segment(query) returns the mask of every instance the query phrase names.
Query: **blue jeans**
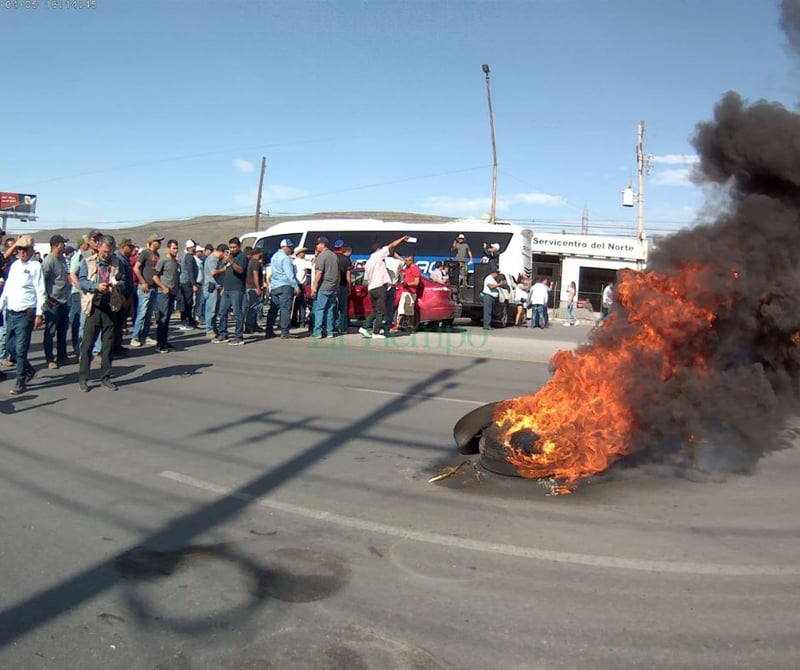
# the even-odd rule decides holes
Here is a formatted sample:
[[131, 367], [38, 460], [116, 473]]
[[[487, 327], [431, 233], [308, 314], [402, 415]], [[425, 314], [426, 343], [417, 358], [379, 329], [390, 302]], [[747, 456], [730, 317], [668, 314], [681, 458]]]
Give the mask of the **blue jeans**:
[[7, 347], [7, 314], [5, 310], [0, 315], [0, 361], [10, 357], [10, 353]]
[[338, 328], [341, 333], [346, 333], [349, 320], [348, 314], [349, 302], [349, 289], [347, 285], [339, 287], [337, 297], [337, 310], [338, 314], [337, 319]]
[[[43, 312], [45, 329], [43, 346], [46, 362], [62, 361], [67, 358], [67, 334], [69, 326], [69, 307], [68, 303], [57, 303], [52, 306], [45, 306]], [[56, 354], [53, 353], [54, 341], [56, 346]]]
[[530, 328], [544, 328], [547, 324], [547, 319], [544, 304], [534, 304], [532, 307], [532, 317], [530, 323]]
[[266, 332], [271, 334], [274, 330], [274, 327], [278, 311], [280, 311], [280, 322], [282, 334], [289, 334], [289, 330], [291, 318], [292, 300], [294, 293], [293, 288], [288, 285], [276, 287], [271, 289], [270, 296], [270, 305], [267, 317]]
[[19, 312], [7, 311], [6, 316], [8, 344], [8, 349], [16, 365], [16, 386], [25, 388], [25, 376], [34, 370], [27, 357], [30, 347], [32, 333], [34, 325], [34, 309]]
[[567, 320], [571, 322], [575, 320], [575, 316], [574, 311], [575, 306], [574, 302], [568, 302], [566, 310], [566, 316]]
[[219, 300], [219, 291], [217, 290], [210, 292], [203, 288], [205, 299], [205, 306], [204, 304], [205, 314], [204, 318], [206, 334], [208, 335], [217, 333], [217, 311]]
[[323, 332], [326, 334], [332, 333], [334, 321], [334, 311], [336, 303], [337, 289], [325, 291], [318, 290], [314, 299], [314, 322], [312, 336], [319, 337]]
[[131, 337], [131, 341], [139, 340], [143, 343], [148, 337], [152, 320], [152, 316], [155, 306], [155, 297], [159, 290], [155, 288], [152, 288], [145, 292], [140, 291], [136, 316]]
[[258, 318], [262, 303], [260, 294], [259, 296], [254, 288], [246, 289], [246, 298], [245, 331], [252, 333], [257, 332], [258, 326]]
[[232, 307], [235, 322], [234, 331], [234, 337], [237, 341], [243, 339], [243, 302], [245, 295], [244, 290], [231, 290], [225, 289], [222, 294], [219, 305], [219, 336], [222, 338], [228, 338], [228, 312]]
[[158, 348], [166, 348], [168, 343], [169, 321], [175, 307], [175, 297], [171, 294], [159, 291], [156, 298], [157, 318], [157, 331], [156, 336]]
[[483, 329], [490, 329], [491, 327], [492, 316], [494, 309], [496, 298], [487, 294], [483, 294]]
[[385, 333], [389, 333], [390, 329], [393, 324], [395, 309], [395, 304], [397, 292], [397, 285], [393, 285], [387, 289], [386, 296], [386, 300], [385, 313], [386, 315], [384, 323]]
[[68, 321], [68, 327], [73, 353], [80, 356], [81, 329], [81, 304], [79, 292], [74, 292], [70, 294]]

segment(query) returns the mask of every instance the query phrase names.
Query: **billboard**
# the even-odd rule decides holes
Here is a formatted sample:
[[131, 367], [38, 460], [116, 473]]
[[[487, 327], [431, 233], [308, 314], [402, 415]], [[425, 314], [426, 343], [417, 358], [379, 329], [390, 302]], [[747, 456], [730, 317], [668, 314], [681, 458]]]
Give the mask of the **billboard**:
[[14, 193], [0, 192], [0, 212], [7, 213], [35, 214], [37, 195]]

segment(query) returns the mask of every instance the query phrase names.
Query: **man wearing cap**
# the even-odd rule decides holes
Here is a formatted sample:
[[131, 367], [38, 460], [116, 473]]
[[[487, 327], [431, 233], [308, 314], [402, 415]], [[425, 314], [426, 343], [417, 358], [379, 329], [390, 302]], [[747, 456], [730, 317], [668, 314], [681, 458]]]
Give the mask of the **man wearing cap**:
[[[43, 312], [45, 329], [43, 347], [48, 369], [55, 369], [69, 362], [67, 355], [67, 333], [69, 325], [69, 300], [71, 284], [69, 278], [69, 269], [63, 256], [67, 239], [57, 234], [50, 237], [50, 252], [43, 262], [42, 271], [45, 286], [46, 298]], [[54, 342], [57, 347], [54, 354]]]
[[338, 238], [334, 244], [334, 251], [337, 256], [337, 260], [339, 264], [339, 286], [337, 291], [336, 322], [336, 327], [340, 333], [347, 334], [349, 297], [351, 292], [352, 280], [351, 276], [352, 268], [352, 262], [349, 254], [345, 253], [346, 246], [344, 240]]
[[313, 268], [313, 264], [305, 257], [308, 250], [304, 247], [297, 247], [294, 251], [294, 258], [293, 263], [295, 271], [295, 275], [300, 291], [293, 303], [293, 308], [291, 321], [291, 325], [296, 327], [306, 325], [308, 320], [306, 292], [306, 287], [310, 287]]
[[147, 238], [147, 248], [139, 253], [137, 260], [133, 268], [134, 273], [139, 283], [138, 304], [136, 316], [131, 336], [130, 347], [140, 347], [144, 344], [156, 344], [156, 341], [149, 337], [149, 333], [158, 289], [153, 280], [155, 266], [160, 258], [159, 249], [164, 238], [154, 233]]
[[473, 254], [467, 242], [464, 234], [459, 234], [452, 244], [451, 249], [455, 259], [459, 264], [460, 273], [459, 282], [462, 286], [468, 285], [468, 263], [473, 264]]
[[0, 312], [6, 309], [7, 329], [7, 345], [16, 369], [16, 384], [9, 392], [13, 395], [19, 395], [25, 392], [26, 386], [35, 375], [35, 370], [27, 358], [33, 329], [42, 326], [44, 305], [46, 301], [46, 296], [41, 264], [33, 260], [34, 240], [30, 235], [21, 235], [13, 246], [18, 259], [11, 264], [0, 301]]
[[489, 272], [496, 270], [499, 270], [499, 254], [500, 244], [496, 243], [488, 244], [484, 242], [483, 244], [484, 254], [483, 258], [481, 259], [481, 263], [487, 263], [489, 266]]
[[[216, 343], [226, 343], [232, 346], [243, 345], [243, 312], [245, 293], [245, 286], [247, 259], [241, 248], [241, 240], [237, 237], [233, 237], [228, 242], [229, 251], [222, 256], [225, 270], [221, 277], [221, 282], [223, 290], [219, 306], [219, 335], [211, 342]], [[233, 339], [228, 340], [228, 313], [232, 308], [235, 322]]]
[[197, 327], [193, 312], [195, 297], [199, 287], [197, 262], [195, 256], [196, 243], [190, 239], [185, 242], [184, 249], [185, 249], [181, 264], [180, 281], [180, 287], [178, 301], [180, 305], [181, 317], [180, 329], [185, 331], [192, 330]]
[[265, 337], [270, 338], [275, 337], [274, 327], [278, 311], [280, 310], [281, 334], [281, 339], [291, 339], [297, 337], [289, 332], [290, 327], [293, 297], [299, 296], [301, 292], [291, 257], [292, 251], [295, 245], [292, 240], [287, 238], [280, 241], [280, 247], [273, 255], [270, 260], [271, 275], [270, 282], [270, 305], [267, 318]]

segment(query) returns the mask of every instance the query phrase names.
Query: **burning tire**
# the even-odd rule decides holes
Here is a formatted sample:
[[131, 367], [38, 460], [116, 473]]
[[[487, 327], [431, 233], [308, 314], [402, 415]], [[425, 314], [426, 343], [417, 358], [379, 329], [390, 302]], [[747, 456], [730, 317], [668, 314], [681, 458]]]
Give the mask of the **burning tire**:
[[486, 469], [494, 473], [507, 476], [520, 476], [516, 467], [506, 460], [508, 453], [506, 449], [496, 436], [496, 430], [493, 425], [489, 425], [482, 430], [479, 441], [480, 464]]
[[465, 454], [475, 454], [479, 453], [479, 445], [484, 429], [492, 424], [494, 411], [495, 407], [498, 403], [489, 403], [473, 410], [462, 417], [455, 425], [453, 431], [455, 442], [460, 453]]

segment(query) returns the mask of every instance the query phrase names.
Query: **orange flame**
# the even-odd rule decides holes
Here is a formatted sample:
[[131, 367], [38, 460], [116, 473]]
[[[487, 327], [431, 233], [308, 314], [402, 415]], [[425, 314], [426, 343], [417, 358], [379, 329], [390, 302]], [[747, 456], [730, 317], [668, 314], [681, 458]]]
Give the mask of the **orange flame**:
[[[558, 483], [555, 490], [560, 493], [569, 492], [579, 480], [607, 469], [617, 459], [629, 453], [635, 417], [630, 407], [630, 398], [641, 396], [642, 378], [667, 380], [683, 368], [690, 367], [702, 376], [706, 368], [707, 338], [703, 336], [713, 325], [716, 311], [727, 303], [706, 290], [710, 276], [701, 266], [688, 266], [678, 275], [621, 270], [617, 290], [617, 302], [625, 308], [626, 319], [613, 311], [592, 343], [571, 351], [558, 351], [551, 361], [553, 376], [536, 394], [515, 398], [499, 405], [494, 417], [500, 440], [508, 451], [507, 460], [515, 466], [521, 476], [529, 478], [553, 478]], [[521, 431], [531, 431], [539, 437], [529, 451], [514, 445], [513, 437]], [[738, 280], [738, 274], [733, 271], [727, 273], [727, 283]]]

